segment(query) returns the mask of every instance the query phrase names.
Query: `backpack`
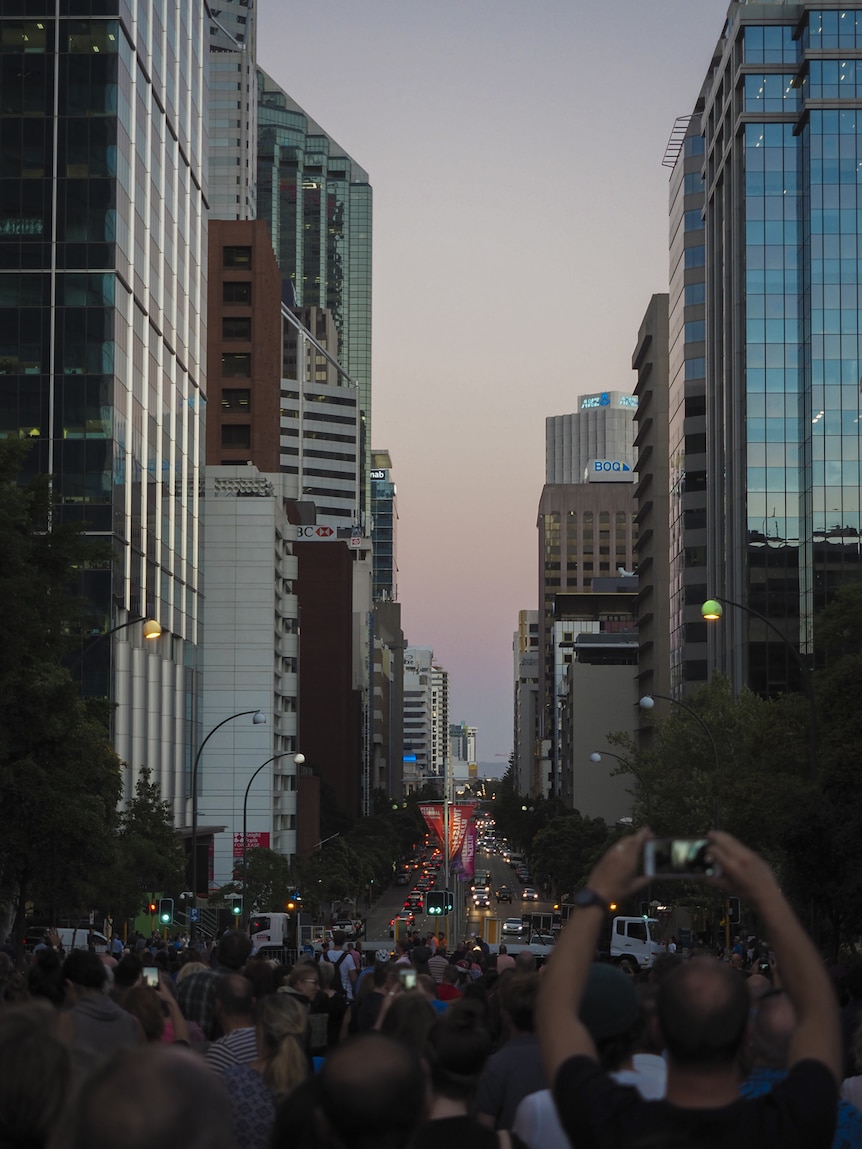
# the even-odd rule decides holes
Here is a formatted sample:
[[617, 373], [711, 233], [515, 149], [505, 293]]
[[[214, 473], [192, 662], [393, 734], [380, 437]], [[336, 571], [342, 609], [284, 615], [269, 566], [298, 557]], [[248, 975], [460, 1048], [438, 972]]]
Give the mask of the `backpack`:
[[328, 956], [328, 951], [324, 951], [322, 955], [323, 960], [334, 965], [335, 973], [331, 987], [335, 993], [346, 1001], [348, 1000], [347, 994], [341, 974], [340, 968], [342, 964], [348, 956], [348, 952], [344, 950], [333, 964]]

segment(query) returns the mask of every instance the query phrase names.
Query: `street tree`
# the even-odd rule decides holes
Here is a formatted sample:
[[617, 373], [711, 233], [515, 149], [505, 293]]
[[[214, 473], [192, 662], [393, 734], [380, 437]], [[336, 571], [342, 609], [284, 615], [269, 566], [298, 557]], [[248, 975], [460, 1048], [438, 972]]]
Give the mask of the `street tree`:
[[90, 562], [106, 562], [105, 550], [92, 547], [77, 527], [55, 523], [48, 479], [42, 475], [25, 484], [19, 481], [30, 445], [5, 439], [0, 442], [0, 589], [10, 624], [0, 645], [0, 900], [15, 913], [15, 937], [21, 941], [28, 903], [49, 916], [78, 913], [93, 907], [95, 877], [112, 865], [121, 782], [120, 763], [110, 743], [104, 705], [84, 701], [63, 661], [79, 638], [87, 604], [75, 593], [76, 573]]
[[126, 800], [125, 809], [120, 813], [115, 842], [116, 858], [109, 874], [105, 875], [102, 903], [119, 919], [135, 917], [150, 894], [164, 891], [174, 896], [183, 888], [185, 880], [186, 856], [180, 836], [175, 829], [171, 803], [162, 799], [158, 783], [153, 780], [151, 770], [145, 766], [140, 769], [133, 798]]

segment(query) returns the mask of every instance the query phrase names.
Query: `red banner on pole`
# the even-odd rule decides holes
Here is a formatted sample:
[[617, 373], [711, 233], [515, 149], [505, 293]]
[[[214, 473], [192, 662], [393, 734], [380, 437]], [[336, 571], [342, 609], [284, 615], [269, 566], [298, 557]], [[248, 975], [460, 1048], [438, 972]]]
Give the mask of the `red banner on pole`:
[[[454, 803], [449, 805], [449, 856], [452, 860], [461, 850], [467, 830], [475, 809], [475, 803]], [[444, 824], [443, 803], [420, 803], [419, 809], [430, 831], [435, 834], [442, 846], [444, 839], [443, 822]]]
[[475, 822], [471, 822], [467, 828], [461, 849], [455, 860], [453, 868], [455, 872], [460, 874], [465, 878], [472, 878], [475, 874], [475, 858], [477, 838], [477, 828]]

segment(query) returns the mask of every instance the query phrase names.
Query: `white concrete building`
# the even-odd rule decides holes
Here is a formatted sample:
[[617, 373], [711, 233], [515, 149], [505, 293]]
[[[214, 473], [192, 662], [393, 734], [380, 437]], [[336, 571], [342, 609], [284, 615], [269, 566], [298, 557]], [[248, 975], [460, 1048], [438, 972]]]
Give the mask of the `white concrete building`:
[[298, 571], [291, 546], [297, 529], [287, 521], [283, 498], [296, 496], [293, 477], [260, 474], [255, 467], [209, 467], [207, 471], [204, 511], [204, 568], [206, 572], [206, 638], [203, 657], [202, 729], [205, 736], [228, 715], [261, 709], [267, 723], [253, 726], [251, 714], [234, 720], [215, 733], [203, 750], [198, 771], [198, 841], [214, 835], [210, 871], [210, 889], [230, 881], [241, 849], [244, 805], [250, 843], [267, 846], [288, 858], [296, 852], [296, 774], [299, 634], [298, 606], [293, 584]]
[[408, 647], [404, 653], [403, 728], [404, 750], [404, 792], [409, 793], [420, 788], [431, 773], [433, 746], [433, 700], [432, 687], [433, 665], [433, 650], [429, 648]]

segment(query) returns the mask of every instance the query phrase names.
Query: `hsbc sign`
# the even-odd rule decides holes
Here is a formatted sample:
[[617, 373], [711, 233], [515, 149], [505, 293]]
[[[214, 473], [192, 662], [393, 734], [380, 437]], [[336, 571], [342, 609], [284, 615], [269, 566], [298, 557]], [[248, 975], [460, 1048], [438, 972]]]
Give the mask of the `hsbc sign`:
[[350, 548], [357, 549], [362, 546], [363, 537], [359, 528], [343, 527], [336, 528], [325, 525], [304, 525], [296, 527], [296, 541], [318, 541], [332, 542], [339, 541], [347, 543]]

